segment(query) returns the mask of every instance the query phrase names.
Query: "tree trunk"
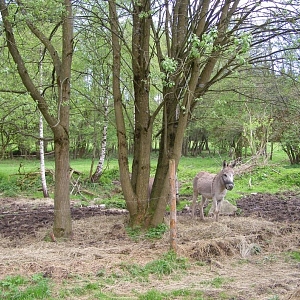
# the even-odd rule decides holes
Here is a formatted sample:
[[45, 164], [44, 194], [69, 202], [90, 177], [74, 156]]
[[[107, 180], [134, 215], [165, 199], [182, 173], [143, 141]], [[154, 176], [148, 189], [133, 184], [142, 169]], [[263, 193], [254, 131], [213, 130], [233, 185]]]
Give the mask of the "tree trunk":
[[55, 179], [54, 202], [54, 219], [53, 232], [56, 237], [70, 237], [72, 234], [72, 226], [70, 210], [70, 197], [69, 184], [70, 180], [69, 149], [69, 139], [68, 135], [63, 128], [58, 128], [54, 131], [55, 155]]
[[[43, 137], [44, 139], [43, 119], [43, 117], [41, 113], [40, 112], [39, 121], [39, 139], [40, 137], [39, 143], [39, 147], [40, 165], [41, 179], [43, 195], [45, 198], [49, 197], [49, 193], [48, 192], [46, 179], [45, 168], [44, 142]], [[43, 57], [42, 46], [40, 50], [40, 55], [41, 59], [39, 67], [40, 77], [40, 85], [42, 88], [43, 84], [43, 63], [42, 61]], [[42, 95], [42, 90], [40, 87], [40, 92]]]
[[97, 182], [102, 174], [103, 170], [104, 163], [106, 154], [107, 137], [108, 121], [108, 95], [105, 95], [105, 102], [103, 106], [104, 110], [104, 122], [102, 130], [102, 139], [101, 144], [100, 155], [98, 163], [96, 169], [94, 173], [91, 177], [91, 181], [93, 182]]
[[[166, 101], [164, 113], [165, 122], [166, 124], [162, 132], [159, 156], [155, 178], [153, 186], [153, 190], [151, 195], [150, 208], [148, 216], [150, 219], [149, 223], [154, 227], [163, 222], [166, 206], [169, 199], [169, 182], [168, 178], [169, 166], [169, 160], [174, 158], [177, 172], [178, 163], [180, 159], [185, 130], [187, 126], [189, 114], [185, 112], [190, 110], [192, 98], [192, 95], [196, 88], [199, 75], [199, 69], [197, 64], [195, 63], [191, 72], [191, 76], [188, 85], [188, 91], [185, 95], [177, 118], [177, 113], [176, 115], [178, 99], [170, 98], [170, 101]], [[170, 95], [167, 91], [166, 96]], [[162, 187], [163, 182], [163, 189]]]
[[39, 144], [40, 160], [40, 165], [41, 179], [42, 185], [43, 195], [45, 198], [49, 197], [49, 193], [48, 192], [46, 179], [45, 172], [45, 159], [44, 150], [43, 131], [43, 117], [40, 113], [39, 124], [40, 134], [39, 136], [40, 140]]
[[284, 152], [288, 155], [291, 165], [299, 164], [300, 162], [300, 150], [298, 146], [299, 145], [294, 145], [289, 143], [285, 143], [284, 145], [283, 143], [283, 148]]
[[128, 154], [128, 147], [127, 140], [126, 129], [123, 110], [122, 99], [122, 95], [120, 85], [120, 72], [121, 64], [120, 60], [121, 50], [119, 35], [118, 17], [117, 15], [116, 4], [114, 0], [109, 0], [109, 16], [112, 35], [113, 65], [112, 63], [113, 83], [113, 87], [114, 107], [116, 123], [118, 143], [118, 160], [120, 173], [120, 177], [122, 189], [128, 210], [133, 215], [137, 208], [137, 198], [132, 189], [129, 169]]
[[118, 150], [120, 174], [120, 178], [123, 192], [126, 202], [130, 217], [129, 224], [134, 227], [136, 226], [147, 227], [145, 223], [145, 217], [148, 207], [148, 191], [150, 172], [150, 156], [152, 136], [152, 120], [150, 115], [149, 100], [149, 51], [150, 29], [150, 18], [140, 16], [146, 11], [150, 11], [150, 1], [144, 0], [137, 3], [133, 2], [133, 28], [135, 28], [132, 32], [132, 62], [133, 76], [135, 112], [134, 117], [134, 142], [132, 172], [131, 177], [129, 172], [128, 155], [128, 146], [124, 118], [122, 100], [122, 94], [120, 88], [120, 38], [116, 6], [115, 1], [109, 1], [110, 7], [110, 18], [112, 34], [113, 52], [113, 89], [115, 114], [118, 138]]
[[134, 224], [140, 226], [145, 226], [144, 221], [144, 217], [147, 212], [148, 204], [148, 191], [150, 172], [150, 158], [152, 135], [152, 122], [150, 114], [149, 99], [149, 92], [150, 88], [149, 83], [149, 52], [150, 30], [150, 19], [146, 17], [140, 17], [141, 14], [146, 11], [150, 11], [150, 1], [146, 0], [142, 0], [142, 3], [136, 3], [134, 4], [132, 40], [132, 66], [134, 77], [133, 83], [134, 91], [135, 112], [134, 145], [134, 151], [132, 169], [132, 175], [131, 182], [133, 190], [137, 197], [137, 210], [131, 212], [132, 219], [135, 218]]
[[270, 150], [270, 159], [272, 162], [273, 158], [273, 153], [274, 147], [274, 143], [275, 142], [271, 141], [270, 146], [271, 147]]
[[73, 22], [72, 5], [70, 0], [64, 0], [64, 5], [67, 13], [63, 21], [62, 32], [63, 30], [62, 49], [62, 60], [57, 79], [58, 83], [59, 101], [58, 115], [59, 123], [57, 127], [51, 127], [54, 134], [55, 168], [55, 182], [54, 205], [54, 219], [53, 232], [56, 237], [70, 238], [72, 235], [72, 226], [70, 206], [70, 194], [69, 187], [70, 183], [69, 146], [70, 141], [69, 138], [69, 112], [70, 108], [69, 104], [70, 98], [70, 87], [71, 71], [73, 48]]

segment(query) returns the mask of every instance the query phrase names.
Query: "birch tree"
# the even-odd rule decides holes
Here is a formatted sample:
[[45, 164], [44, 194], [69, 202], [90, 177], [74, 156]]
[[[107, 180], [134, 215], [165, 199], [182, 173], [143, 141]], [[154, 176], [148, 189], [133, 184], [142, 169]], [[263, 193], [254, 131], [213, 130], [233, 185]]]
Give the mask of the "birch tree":
[[91, 177], [91, 181], [93, 182], [97, 182], [101, 176], [103, 172], [104, 164], [106, 156], [107, 148], [106, 150], [107, 144], [107, 140], [108, 120], [108, 95], [106, 95], [103, 106], [104, 114], [103, 124], [102, 129], [102, 133], [100, 151], [99, 159], [95, 171]]
[[[45, 162], [44, 143], [44, 127], [43, 116], [41, 112], [40, 111], [39, 120], [39, 147], [40, 167], [41, 179], [43, 195], [45, 197], [49, 197], [48, 188], [47, 190], [46, 171]], [[44, 85], [43, 84], [43, 65], [42, 61], [43, 57], [42, 50], [41, 53], [41, 61], [39, 66], [40, 80], [40, 86]], [[42, 89], [40, 89], [40, 93], [42, 94]]]

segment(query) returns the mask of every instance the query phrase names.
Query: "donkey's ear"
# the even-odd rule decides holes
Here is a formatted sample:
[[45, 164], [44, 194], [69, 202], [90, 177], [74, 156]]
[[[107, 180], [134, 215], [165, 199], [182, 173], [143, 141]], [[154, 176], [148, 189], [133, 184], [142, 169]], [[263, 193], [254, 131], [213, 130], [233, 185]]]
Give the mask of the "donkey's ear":
[[229, 165], [225, 162], [227, 161], [225, 159], [223, 162], [223, 169], [227, 167]]
[[232, 168], [234, 168], [236, 166], [237, 162], [235, 159], [233, 162], [231, 162], [229, 166]]

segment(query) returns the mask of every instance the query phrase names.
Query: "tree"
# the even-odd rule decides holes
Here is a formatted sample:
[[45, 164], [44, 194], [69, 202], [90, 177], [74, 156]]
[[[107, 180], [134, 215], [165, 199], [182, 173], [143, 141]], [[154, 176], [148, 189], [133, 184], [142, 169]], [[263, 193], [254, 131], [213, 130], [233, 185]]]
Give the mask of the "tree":
[[102, 130], [102, 138], [100, 151], [99, 160], [95, 171], [91, 177], [91, 181], [93, 182], [97, 182], [101, 176], [103, 172], [104, 167], [104, 163], [106, 155], [107, 149], [107, 138], [108, 118], [108, 95], [106, 95], [105, 103], [103, 105], [104, 114], [104, 118]]
[[[44, 152], [45, 148], [44, 143], [44, 123], [42, 114], [40, 112], [39, 121], [39, 146], [40, 166], [41, 179], [43, 195], [45, 197], [49, 197], [46, 178], [45, 158]], [[42, 87], [43, 81], [43, 72], [42, 62], [41, 62], [39, 67], [40, 77], [40, 83]], [[41, 52], [41, 59], [43, 59], [42, 50]], [[40, 90], [40, 93], [42, 93], [42, 90]]]
[[[28, 97], [23, 95], [24, 94], [18, 95], [14, 94], [9, 96], [6, 92], [1, 98], [0, 126], [1, 154], [2, 159], [10, 155], [14, 152], [20, 154], [18, 155], [25, 154], [23, 155], [29, 154], [31, 145], [34, 141], [29, 136], [30, 134], [26, 136], [33, 128], [36, 128], [36, 123], [31, 112], [32, 112], [33, 106], [23, 101], [28, 99]], [[23, 128], [26, 132], [23, 132]], [[25, 152], [21, 153], [23, 151], [27, 151]]]
[[294, 77], [290, 77], [287, 81], [282, 78], [276, 81], [276, 85], [277, 97], [276, 101], [277, 105], [273, 108], [274, 121], [272, 125], [272, 133], [271, 137], [272, 141], [276, 142], [280, 142], [283, 149], [287, 155], [291, 164], [300, 164], [300, 125], [299, 118], [300, 114], [299, 101], [298, 99], [299, 95], [299, 87], [296, 81], [291, 79]]
[[[6, 37], [7, 46], [12, 57], [16, 65], [20, 77], [26, 89], [36, 103], [39, 109], [53, 133], [54, 138], [55, 162], [55, 181], [54, 204], [54, 219], [53, 232], [56, 237], [70, 237], [72, 233], [72, 228], [70, 207], [69, 184], [69, 110], [70, 90], [71, 68], [73, 48], [73, 24], [72, 5], [70, 0], [64, 0], [63, 2], [49, 1], [46, 6], [45, 1], [27, 1], [25, 5], [19, 1], [7, 4], [5, 0], [0, 0], [0, 7], [3, 25]], [[53, 82], [51, 72], [48, 78], [49, 82], [43, 93], [40, 92], [39, 85], [39, 78], [35, 79], [34, 72], [28, 67], [29, 63], [26, 59], [23, 41], [16, 38], [15, 31], [23, 31], [24, 36], [26, 32], [24, 28], [28, 29], [40, 44], [44, 46], [45, 52], [44, 59], [48, 58], [51, 60], [54, 71], [55, 80]], [[56, 109], [52, 112], [51, 97], [45, 91], [50, 87], [56, 90], [57, 104]], [[54, 39], [55, 35], [58, 31], [60, 25], [62, 29], [61, 36], [61, 46], [55, 44]], [[48, 15], [50, 10], [54, 14]], [[39, 51], [36, 52], [37, 56], [39, 56]], [[37, 63], [41, 59], [36, 59]]]

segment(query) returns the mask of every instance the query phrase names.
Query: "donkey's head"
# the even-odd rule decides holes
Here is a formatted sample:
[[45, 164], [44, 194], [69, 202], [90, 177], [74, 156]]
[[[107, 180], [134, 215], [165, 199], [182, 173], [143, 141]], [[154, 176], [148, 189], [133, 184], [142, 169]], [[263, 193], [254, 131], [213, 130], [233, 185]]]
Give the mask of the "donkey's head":
[[232, 190], [234, 186], [234, 171], [233, 169], [236, 164], [236, 161], [233, 162], [229, 164], [224, 160], [223, 164], [223, 168], [221, 171], [221, 177], [225, 186], [226, 189], [228, 190]]

